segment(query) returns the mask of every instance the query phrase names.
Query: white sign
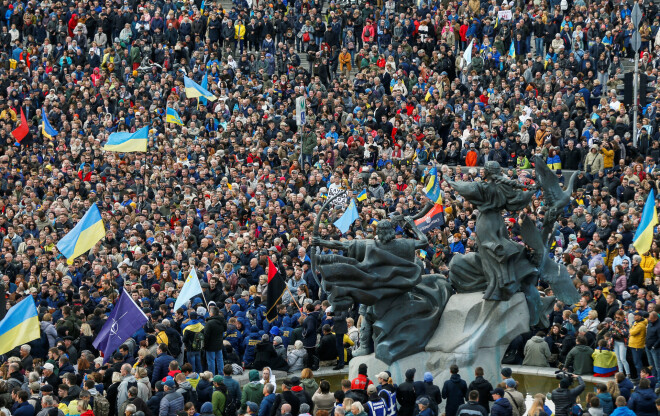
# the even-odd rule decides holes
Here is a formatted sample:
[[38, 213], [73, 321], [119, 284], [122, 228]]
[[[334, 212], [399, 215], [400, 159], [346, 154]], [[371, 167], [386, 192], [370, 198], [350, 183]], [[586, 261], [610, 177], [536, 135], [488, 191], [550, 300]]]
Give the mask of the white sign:
[[507, 20], [507, 21], [512, 19], [512, 14], [511, 10], [500, 10], [502, 11], [498, 11], [498, 16], [499, 20]]
[[299, 126], [304, 126], [306, 123], [306, 102], [305, 97], [301, 96], [301, 97], [296, 98], [296, 124]]

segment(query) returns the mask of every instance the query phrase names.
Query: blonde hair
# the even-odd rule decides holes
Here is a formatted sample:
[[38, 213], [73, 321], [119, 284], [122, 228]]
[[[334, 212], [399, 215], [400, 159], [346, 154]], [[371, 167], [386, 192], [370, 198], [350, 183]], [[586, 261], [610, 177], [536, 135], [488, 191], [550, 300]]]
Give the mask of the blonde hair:
[[528, 412], [528, 416], [537, 416], [539, 413], [544, 411], [544, 403], [542, 399], [538, 397], [535, 396], [534, 400]]

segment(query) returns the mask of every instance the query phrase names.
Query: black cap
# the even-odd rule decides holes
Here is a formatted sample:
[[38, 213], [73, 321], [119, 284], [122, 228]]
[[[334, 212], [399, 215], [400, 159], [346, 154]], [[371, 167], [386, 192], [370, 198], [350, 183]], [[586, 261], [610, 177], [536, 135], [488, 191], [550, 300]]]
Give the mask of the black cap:
[[496, 394], [502, 397], [503, 395], [504, 397], [504, 390], [502, 388], [498, 387], [496, 388], [490, 392], [491, 395]]

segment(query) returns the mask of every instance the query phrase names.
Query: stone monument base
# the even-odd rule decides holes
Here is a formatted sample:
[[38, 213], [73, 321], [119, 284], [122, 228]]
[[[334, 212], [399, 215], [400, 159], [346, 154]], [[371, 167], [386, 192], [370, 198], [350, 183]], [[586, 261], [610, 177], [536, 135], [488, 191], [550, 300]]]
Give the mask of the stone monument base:
[[[483, 299], [483, 293], [454, 294], [450, 298], [444, 310], [438, 327], [423, 351], [401, 359], [389, 365], [376, 358], [374, 354], [352, 358], [349, 367], [349, 379], [357, 376], [358, 366], [364, 362], [368, 367], [368, 377], [375, 382], [375, 374], [389, 369], [395, 383], [401, 384], [405, 379], [404, 375], [406, 370], [412, 368], [417, 368], [415, 380], [421, 380], [424, 372], [432, 372], [436, 384], [442, 388], [442, 383], [449, 378], [449, 367], [453, 364], [459, 365], [459, 375], [468, 382], [474, 379], [474, 369], [479, 366], [485, 370], [485, 378], [492, 382], [500, 379], [501, 361], [510, 342], [519, 335], [529, 330], [529, 312], [523, 293], [517, 293], [508, 301], [489, 301]], [[416, 325], [413, 320], [409, 325]]]

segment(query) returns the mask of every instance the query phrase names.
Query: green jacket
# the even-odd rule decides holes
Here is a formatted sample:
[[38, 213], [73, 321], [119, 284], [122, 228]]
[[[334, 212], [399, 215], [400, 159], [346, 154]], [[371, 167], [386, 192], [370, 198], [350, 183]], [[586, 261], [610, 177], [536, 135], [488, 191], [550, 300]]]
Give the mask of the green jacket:
[[215, 416], [223, 416], [225, 408], [226, 400], [226, 396], [223, 392], [219, 390], [215, 390], [212, 395], [212, 400], [213, 412]]
[[255, 382], [250, 382], [244, 386], [242, 390], [241, 405], [241, 412], [245, 412], [246, 408], [246, 403], [249, 401], [255, 402], [256, 404], [260, 405], [264, 397], [263, 392], [264, 385], [263, 385], [259, 381]]
[[314, 150], [317, 145], [317, 138], [315, 133], [311, 131], [303, 134], [302, 137], [302, 153], [308, 155], [312, 155]]
[[588, 375], [593, 374], [593, 358], [592, 360], [593, 349], [585, 345], [576, 345], [567, 355], [565, 367], [569, 368], [573, 367], [573, 373], [579, 375], [589, 374]]
[[303, 379], [301, 382], [303, 389], [311, 395], [312, 397], [319, 387], [316, 381], [312, 378], [310, 379]]

